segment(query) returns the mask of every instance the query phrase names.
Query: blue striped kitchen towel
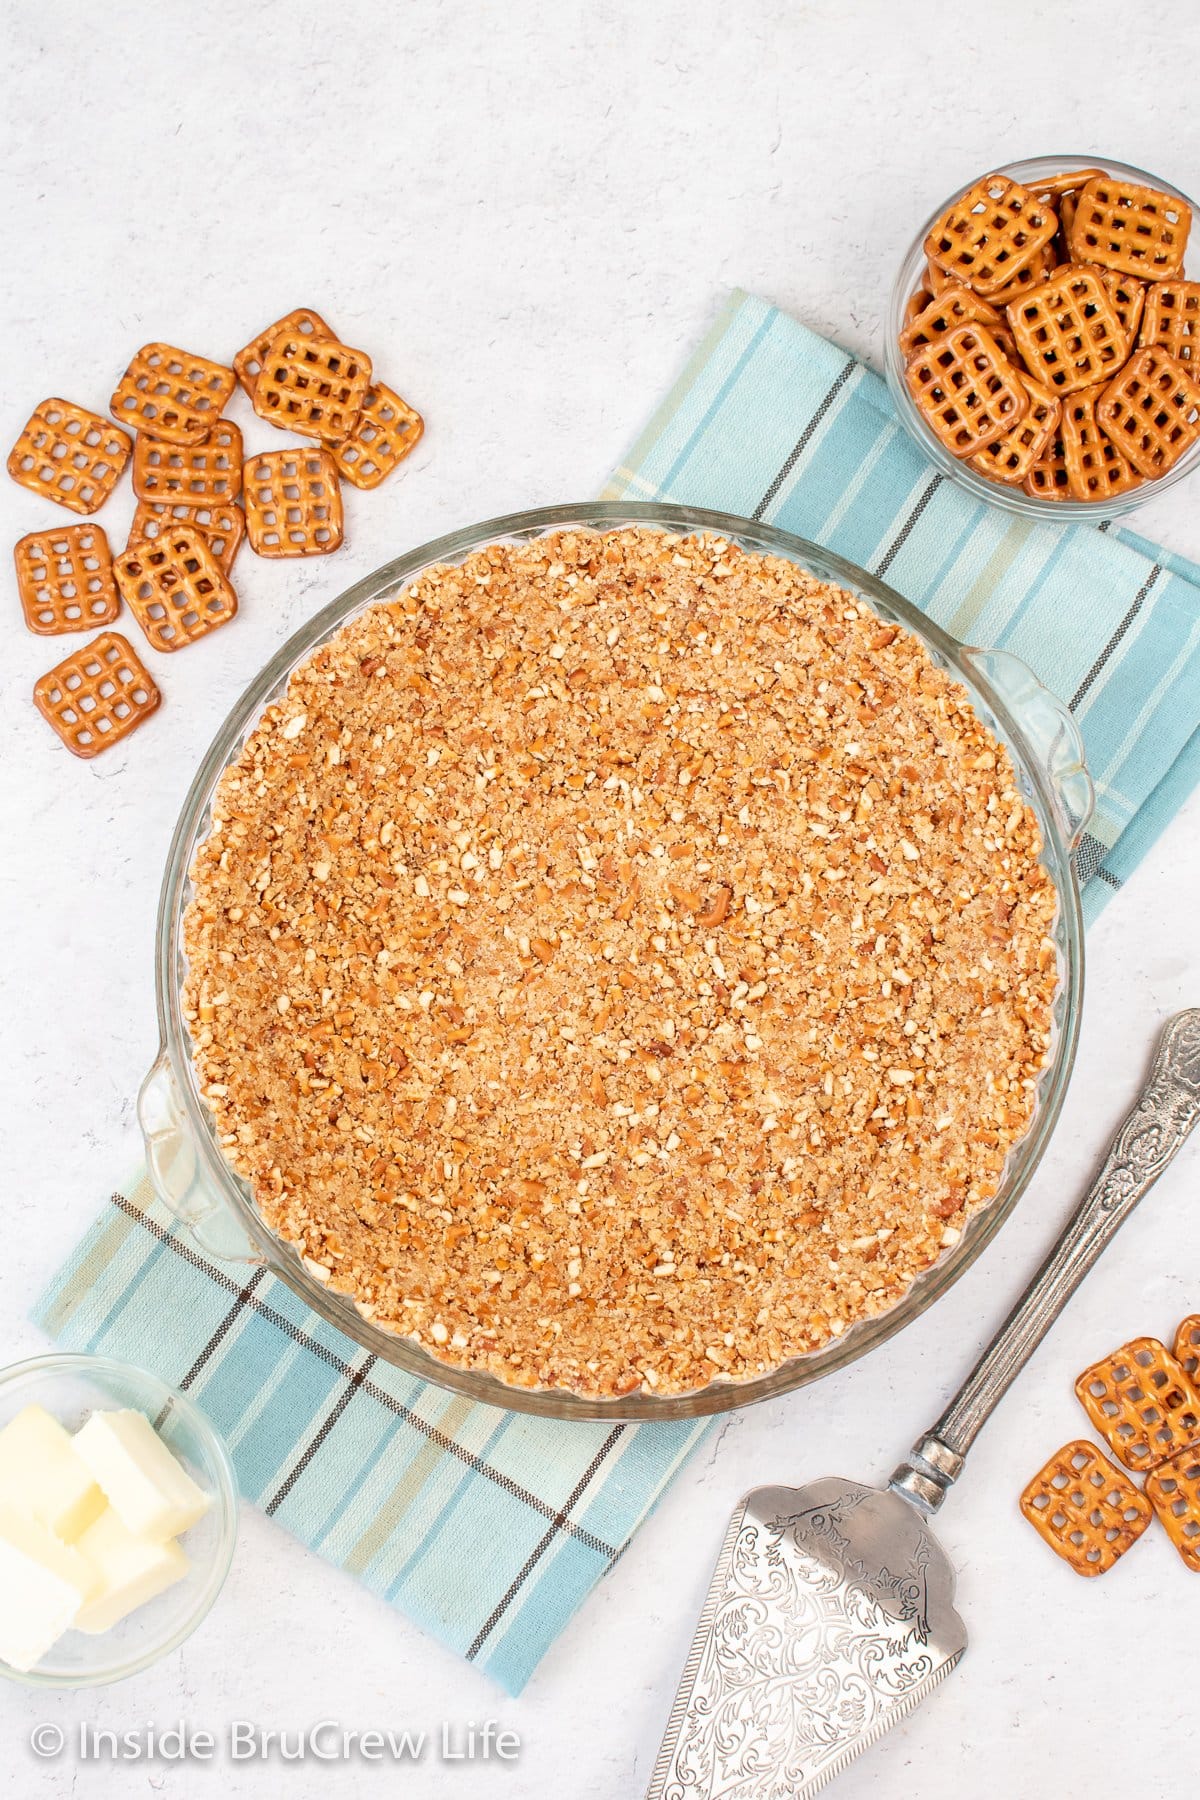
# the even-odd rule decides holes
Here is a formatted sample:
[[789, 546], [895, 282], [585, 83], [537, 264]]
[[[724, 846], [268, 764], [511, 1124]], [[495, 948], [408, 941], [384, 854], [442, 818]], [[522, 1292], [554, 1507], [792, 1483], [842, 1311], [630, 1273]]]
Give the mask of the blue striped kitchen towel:
[[[307, 1543], [515, 1692], [647, 1515], [704, 1432], [705, 1422], [633, 1426], [545, 1421], [473, 1404], [380, 1364], [308, 1310], [273, 1276], [211, 1261], [155, 1201], [144, 1175], [114, 1197], [37, 1306], [35, 1317], [64, 1345], [136, 1361], [191, 1392], [230, 1443], [244, 1495]], [[611, 497], [664, 498], [770, 519], [878, 572], [958, 636], [1011, 647], [1072, 703], [1085, 735], [1101, 801], [1083, 857], [1089, 915], [1122, 882], [1200, 775], [1200, 571], [1123, 532], [1034, 527], [974, 501], [934, 473], [895, 423], [882, 382], [858, 362], [762, 302], [736, 294], [612, 485]]]
[[764, 520], [820, 544], [881, 577], [960, 641], [1008, 649], [1030, 664], [1049, 688], [1068, 702], [1083, 733], [1098, 807], [1077, 856], [1089, 923], [1123, 882], [1200, 779], [1200, 568], [1121, 528], [1038, 525], [977, 500], [935, 471], [899, 425], [884, 382], [861, 362], [760, 299], [736, 292], [605, 492], [605, 499], [670, 500]]

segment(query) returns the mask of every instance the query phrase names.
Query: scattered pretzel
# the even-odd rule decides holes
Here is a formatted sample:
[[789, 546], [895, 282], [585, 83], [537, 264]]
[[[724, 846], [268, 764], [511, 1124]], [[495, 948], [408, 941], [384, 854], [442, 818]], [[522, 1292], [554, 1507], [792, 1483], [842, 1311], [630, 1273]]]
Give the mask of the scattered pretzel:
[[275, 322], [237, 353], [233, 359], [233, 366], [239, 382], [249, 398], [253, 401], [256, 382], [261, 370], [263, 360], [272, 343], [285, 334], [327, 340], [337, 337], [319, 314], [310, 309], [296, 309]]
[[38, 680], [34, 688], [34, 703], [67, 748], [79, 758], [91, 759], [135, 730], [160, 705], [161, 693], [123, 635], [105, 631], [84, 649], [75, 651]]
[[19, 593], [28, 629], [39, 635], [56, 635], [111, 623], [119, 615], [120, 601], [113, 574], [112, 559], [105, 532], [96, 524], [79, 524], [28, 534], [17, 543], [14, 553]]
[[1200, 1572], [1200, 1442], [1184, 1447], [1157, 1467], [1146, 1479], [1145, 1492], [1172, 1542], [1187, 1566], [1193, 1571]]
[[1093, 1423], [1126, 1468], [1143, 1471], [1152, 1470], [1200, 1435], [1200, 1395], [1176, 1358], [1156, 1339], [1144, 1336], [1128, 1343], [1085, 1370], [1076, 1381], [1075, 1391]]
[[205, 538], [223, 573], [228, 576], [245, 535], [245, 513], [235, 504], [221, 505], [141, 500], [135, 510], [127, 542], [129, 547], [143, 540], [154, 541], [162, 532], [180, 524], [189, 525]]
[[95, 513], [110, 496], [131, 454], [130, 436], [99, 415], [61, 399], [51, 398], [41, 403], [32, 414], [9, 455], [6, 465], [11, 478], [40, 496], [53, 500], [81, 516]]
[[273, 424], [305, 436], [340, 444], [353, 432], [371, 383], [372, 369], [370, 358], [331, 339], [320, 339], [287, 330], [269, 345], [254, 389], [253, 404], [259, 416]]
[[162, 343], [148, 343], [136, 353], [113, 394], [109, 408], [121, 423], [174, 443], [197, 444], [203, 440], [219, 419], [236, 383], [233, 371], [225, 366]]
[[231, 420], [219, 419], [205, 438], [196, 445], [175, 444], [140, 432], [135, 441], [132, 470], [133, 489], [139, 499], [176, 501], [196, 505], [231, 505], [241, 492], [243, 444], [240, 428]]
[[228, 622], [237, 613], [237, 598], [205, 538], [191, 525], [173, 524], [156, 538], [128, 546], [115, 562], [117, 585], [153, 647], [164, 652], [175, 652]]
[[253, 457], [245, 464], [244, 491], [247, 530], [252, 548], [261, 556], [272, 558], [327, 554], [337, 549], [343, 537], [343, 511], [337, 470], [328, 449], [299, 447]]
[[1064, 1444], [1027, 1485], [1020, 1498], [1021, 1511], [1052, 1549], [1080, 1576], [1093, 1577], [1109, 1571], [1146, 1529], [1153, 1517], [1151, 1505], [1134, 1483], [1095, 1446], [1083, 1439]]

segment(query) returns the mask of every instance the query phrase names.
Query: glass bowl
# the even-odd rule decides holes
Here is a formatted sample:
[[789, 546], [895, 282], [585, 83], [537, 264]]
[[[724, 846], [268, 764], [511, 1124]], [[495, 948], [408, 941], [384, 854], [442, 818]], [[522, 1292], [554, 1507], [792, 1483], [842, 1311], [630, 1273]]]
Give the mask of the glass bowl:
[[188, 1576], [99, 1636], [69, 1630], [33, 1669], [21, 1672], [0, 1660], [0, 1676], [33, 1687], [82, 1688], [111, 1684], [138, 1673], [174, 1651], [206, 1617], [223, 1585], [234, 1553], [239, 1503], [236, 1479], [227, 1450], [211, 1424], [195, 1404], [150, 1373], [115, 1360], [85, 1354], [52, 1353], [0, 1371], [0, 1429], [29, 1404], [39, 1404], [72, 1432], [94, 1411], [129, 1408], [142, 1412], [210, 1501], [209, 1510], [180, 1540], [191, 1564]]
[[[979, 174], [942, 201], [920, 228], [901, 264], [890, 299], [884, 346], [886, 376], [892, 400], [904, 428], [941, 473], [968, 490], [977, 498], [1029, 519], [1055, 523], [1102, 520], [1128, 515], [1200, 467], [1200, 442], [1192, 447], [1165, 476], [1144, 483], [1131, 492], [1102, 501], [1048, 500], [1028, 495], [1023, 488], [988, 479], [951, 454], [932, 433], [913, 400], [904, 379], [904, 360], [898, 342], [908, 298], [921, 286], [925, 264], [924, 241], [936, 220], [980, 178]], [[1035, 157], [1002, 165], [985, 172], [1005, 175], [1034, 190], [1048, 178], [1075, 169], [1092, 168], [1173, 195], [1192, 208], [1194, 233], [1200, 231], [1200, 210], [1182, 191], [1159, 176], [1124, 163], [1098, 156], [1061, 154]], [[1185, 271], [1194, 279], [1198, 253], [1193, 239]]]
[[[1059, 1112], [1075, 1054], [1083, 987], [1083, 934], [1073, 853], [1092, 810], [1093, 794], [1077, 729], [1066, 708], [1043, 688], [1025, 665], [1007, 653], [964, 648], [878, 579], [831, 553], [771, 526], [708, 510], [654, 503], [601, 502], [528, 511], [478, 524], [412, 551], [365, 578], [329, 604], [278, 651], [235, 706], [205, 757], [186, 798], [169, 853], [157, 924], [156, 979], [161, 1051], [140, 1092], [138, 1106], [152, 1184], [160, 1201], [188, 1226], [202, 1253], [221, 1262], [265, 1265], [319, 1315], [376, 1356], [430, 1382], [494, 1406], [562, 1418], [667, 1419], [722, 1412], [805, 1385], [867, 1353], [917, 1316], [970, 1266], [1010, 1213], [1037, 1167]], [[640, 1391], [614, 1399], [584, 1397], [564, 1390], [524, 1388], [438, 1361], [413, 1341], [373, 1325], [348, 1297], [320, 1283], [295, 1247], [274, 1235], [218, 1146], [212, 1115], [201, 1097], [180, 1004], [185, 968], [181, 921], [191, 893], [189, 871], [197, 844], [207, 834], [213, 789], [263, 712], [285, 690], [292, 670], [350, 617], [394, 597], [433, 564], [457, 563], [497, 540], [520, 542], [563, 528], [610, 530], [630, 525], [681, 533], [713, 531], [750, 550], [788, 558], [820, 578], [851, 590], [887, 622], [897, 622], [921, 639], [932, 658], [964, 684], [977, 713], [1008, 746], [1022, 790], [1039, 817], [1044, 843], [1043, 862], [1058, 895], [1056, 941], [1059, 969], [1050, 1058], [1041, 1076], [1033, 1123], [1006, 1161], [998, 1193], [968, 1220], [958, 1241], [886, 1311], [850, 1326], [842, 1336], [753, 1380], [720, 1379], [680, 1396]]]

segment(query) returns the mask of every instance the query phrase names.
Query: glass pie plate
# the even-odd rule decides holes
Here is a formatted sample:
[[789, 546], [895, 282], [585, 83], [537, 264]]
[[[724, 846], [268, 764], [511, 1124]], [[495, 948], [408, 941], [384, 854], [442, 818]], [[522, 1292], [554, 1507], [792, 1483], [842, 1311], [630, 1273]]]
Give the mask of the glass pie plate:
[[[160, 900], [155, 957], [161, 1048], [138, 1099], [151, 1179], [158, 1197], [190, 1231], [202, 1254], [222, 1264], [266, 1266], [319, 1315], [376, 1356], [435, 1384], [498, 1407], [564, 1418], [666, 1419], [722, 1412], [798, 1388], [863, 1356], [919, 1315], [969, 1267], [1008, 1217], [1037, 1167], [1060, 1111], [1076, 1048], [1083, 986], [1082, 922], [1074, 853], [1092, 811], [1093, 795], [1077, 728], [1066, 709], [1009, 653], [963, 647], [876, 578], [816, 546], [772, 527], [701, 509], [620, 502], [551, 507], [490, 520], [411, 551], [357, 583], [323, 609], [279, 650], [234, 707], [196, 773], [173, 837]], [[191, 892], [189, 873], [196, 847], [208, 831], [213, 789], [268, 705], [283, 693], [293, 670], [348, 620], [369, 607], [394, 598], [432, 564], [458, 563], [495, 541], [521, 542], [564, 528], [610, 530], [630, 525], [679, 533], [707, 531], [721, 534], [748, 550], [782, 557], [864, 599], [885, 621], [898, 623], [921, 639], [933, 659], [964, 685], [978, 714], [1007, 745], [1023, 792], [1041, 820], [1044, 864], [1059, 898], [1055, 930], [1058, 970], [1050, 1057], [1040, 1079], [1033, 1123], [1006, 1160], [998, 1192], [968, 1220], [958, 1241], [885, 1312], [849, 1326], [841, 1337], [751, 1380], [720, 1379], [681, 1395], [659, 1395], [643, 1390], [614, 1399], [589, 1398], [560, 1389], [516, 1387], [486, 1374], [443, 1364], [413, 1341], [370, 1322], [348, 1297], [316, 1280], [297, 1248], [277, 1236], [263, 1219], [246, 1184], [225, 1161], [199, 1087], [180, 1002], [185, 970], [182, 923]]]

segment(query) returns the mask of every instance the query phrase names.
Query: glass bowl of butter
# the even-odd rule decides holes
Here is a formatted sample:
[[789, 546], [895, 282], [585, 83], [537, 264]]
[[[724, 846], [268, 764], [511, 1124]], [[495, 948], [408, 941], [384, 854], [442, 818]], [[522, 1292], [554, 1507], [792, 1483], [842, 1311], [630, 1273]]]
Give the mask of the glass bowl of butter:
[[229, 1454], [214, 1428], [192, 1401], [143, 1369], [88, 1354], [54, 1353], [0, 1371], [0, 1674], [22, 1684], [67, 1688], [105, 1685], [133, 1675], [172, 1652], [193, 1632], [211, 1608], [229, 1571], [236, 1535], [239, 1496]]

